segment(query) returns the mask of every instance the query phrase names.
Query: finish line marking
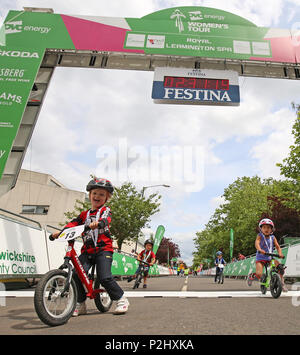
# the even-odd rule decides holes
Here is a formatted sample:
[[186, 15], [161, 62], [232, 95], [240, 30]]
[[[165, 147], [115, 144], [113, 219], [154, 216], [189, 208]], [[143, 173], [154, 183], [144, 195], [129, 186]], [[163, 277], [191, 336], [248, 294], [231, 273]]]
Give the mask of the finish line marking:
[[[269, 290], [264, 296], [260, 291], [206, 291], [208, 292], [202, 291], [136, 291], [138, 292], [130, 291], [125, 291], [125, 296], [129, 298], [133, 298], [154, 297], [164, 297], [169, 298], [167, 297], [188, 298], [248, 298], [273, 298]], [[286, 293], [282, 293], [280, 297], [300, 297], [300, 291], [290, 291]]]
[[[131, 298], [164, 298], [164, 297], [168, 298], [172, 297], [173, 298], [225, 298], [272, 298], [270, 291], [269, 291], [264, 295], [259, 291], [125, 291], [124, 293], [126, 297]], [[34, 291], [0, 291], [0, 297], [7, 297], [11, 298], [20, 297], [34, 297]], [[290, 291], [286, 293], [282, 292], [281, 297], [300, 297], [300, 291]]]

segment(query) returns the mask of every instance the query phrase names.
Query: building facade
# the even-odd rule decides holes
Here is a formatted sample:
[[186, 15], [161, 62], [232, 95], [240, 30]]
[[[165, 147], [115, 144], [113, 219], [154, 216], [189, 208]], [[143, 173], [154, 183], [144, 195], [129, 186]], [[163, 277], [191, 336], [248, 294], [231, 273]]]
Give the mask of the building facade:
[[58, 228], [62, 228], [60, 224], [65, 222], [64, 212], [73, 211], [77, 200], [84, 201], [86, 197], [85, 192], [68, 189], [51, 175], [22, 169], [20, 173], [15, 187], [4, 195], [0, 197], [0, 208], [4, 209], [39, 222], [44, 228], [48, 225]]

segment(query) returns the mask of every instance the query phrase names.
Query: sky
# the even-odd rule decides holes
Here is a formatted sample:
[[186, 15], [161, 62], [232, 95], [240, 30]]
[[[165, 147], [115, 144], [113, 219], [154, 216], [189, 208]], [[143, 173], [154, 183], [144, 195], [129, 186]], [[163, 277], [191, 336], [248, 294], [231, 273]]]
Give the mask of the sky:
[[[223, 202], [223, 190], [238, 177], [253, 176], [280, 178], [280, 171], [276, 165], [288, 155], [289, 147], [293, 142], [291, 129], [296, 116], [290, 102], [299, 102], [299, 82], [288, 80], [239, 77], [241, 102], [239, 107], [220, 107], [153, 104], [151, 97], [153, 72], [66, 68], [56, 68], [23, 164], [23, 168], [51, 174], [68, 188], [83, 191], [91, 174], [108, 178], [117, 186], [129, 179], [138, 187], [167, 184], [171, 187], [150, 187], [145, 190], [145, 196], [156, 191], [162, 195], [160, 212], [151, 218], [150, 229], [144, 233], [154, 232], [160, 223], [166, 227], [165, 235], [179, 245], [182, 257], [187, 264], [191, 264], [196, 232], [203, 229], [216, 208]], [[10, 9], [21, 10], [23, 6], [53, 8], [55, 13], [117, 17], [140, 17], [162, 9], [181, 6], [205, 6], [228, 11], [252, 21], [258, 26], [300, 29], [300, 0], [228, 0], [186, 1], [170, 0], [113, 0], [109, 1], [89, 0], [84, 1], [34, 0], [0, 0], [0, 21]], [[121, 160], [124, 152], [129, 154], [124, 169], [112, 169]], [[161, 165], [157, 165], [154, 152], [160, 150]], [[171, 159], [182, 154], [183, 162]], [[139, 152], [142, 159], [134, 160]], [[224, 249], [229, 248], [229, 232], [227, 245]], [[104, 176], [108, 171], [111, 176]]]

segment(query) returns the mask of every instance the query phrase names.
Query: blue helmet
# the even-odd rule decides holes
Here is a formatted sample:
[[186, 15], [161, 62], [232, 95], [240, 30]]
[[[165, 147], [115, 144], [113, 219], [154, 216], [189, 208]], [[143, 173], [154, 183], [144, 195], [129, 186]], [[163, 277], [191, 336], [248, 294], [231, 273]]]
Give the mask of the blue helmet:
[[215, 254], [218, 256], [224, 254], [220, 251], [219, 251]]

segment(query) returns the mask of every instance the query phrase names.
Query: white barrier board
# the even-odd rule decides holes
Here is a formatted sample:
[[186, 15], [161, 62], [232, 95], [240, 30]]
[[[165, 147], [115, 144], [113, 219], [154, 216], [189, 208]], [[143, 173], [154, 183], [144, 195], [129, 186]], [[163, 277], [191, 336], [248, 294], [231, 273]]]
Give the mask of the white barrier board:
[[43, 274], [49, 270], [49, 266], [44, 231], [27, 226], [8, 220], [0, 218], [0, 277], [3, 276], [30, 275]]

